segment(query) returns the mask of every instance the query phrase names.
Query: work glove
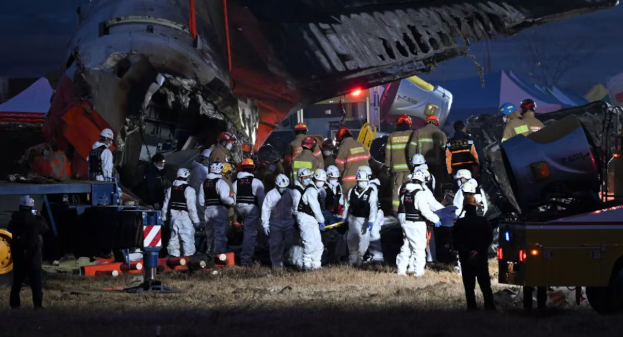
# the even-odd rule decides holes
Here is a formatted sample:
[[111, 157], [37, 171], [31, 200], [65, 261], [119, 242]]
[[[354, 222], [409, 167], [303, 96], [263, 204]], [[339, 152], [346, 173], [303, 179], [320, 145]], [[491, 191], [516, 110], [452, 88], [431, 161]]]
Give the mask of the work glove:
[[270, 230], [269, 226], [264, 226], [263, 229], [266, 236], [269, 236], [270, 232]]
[[438, 228], [439, 227], [441, 226], [441, 221], [438, 221], [433, 225]]
[[320, 231], [324, 231], [326, 230], [322, 227], [325, 227], [325, 224], [323, 223], [319, 223], [319, 227]]
[[368, 222], [368, 230], [371, 231], [373, 227], [373, 222]]

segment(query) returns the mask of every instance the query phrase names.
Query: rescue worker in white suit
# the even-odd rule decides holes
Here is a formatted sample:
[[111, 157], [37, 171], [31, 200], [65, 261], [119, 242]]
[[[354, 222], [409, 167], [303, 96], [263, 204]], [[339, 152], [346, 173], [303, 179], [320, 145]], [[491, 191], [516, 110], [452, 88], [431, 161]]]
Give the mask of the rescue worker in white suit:
[[191, 174], [188, 181], [191, 187], [195, 189], [198, 194], [203, 184], [204, 183], [209, 172], [208, 168], [210, 164], [209, 159], [211, 153], [211, 149], [206, 149], [201, 152], [200, 156], [196, 160], [192, 162], [192, 167]]
[[[462, 185], [467, 181], [472, 179], [472, 172], [466, 169], [461, 169], [456, 172], [456, 173], [454, 177], [457, 183], [458, 189], [460, 191]], [[463, 206], [459, 207], [462, 208], [462, 207]]]
[[262, 225], [265, 233], [269, 238], [271, 264], [273, 268], [281, 268], [284, 264], [284, 257], [286, 249], [293, 243], [295, 234], [294, 224], [294, 220], [292, 216], [292, 209], [293, 201], [292, 192], [288, 187], [290, 184], [288, 177], [283, 174], [279, 174], [275, 179], [276, 187], [267, 193], [262, 206]]
[[[380, 199], [377, 206], [377, 214], [376, 219], [370, 232], [368, 251], [370, 254], [370, 258], [369, 262], [380, 263], [384, 262], [384, 258], [382, 249], [381, 238], [380, 232], [384, 223], [384, 213], [381, 207]], [[380, 187], [380, 183], [379, 179], [374, 178], [372, 172], [371, 168], [368, 166], [362, 166], [357, 169], [360, 170], [365, 171], [369, 178], [370, 187], [376, 190], [378, 201], [378, 192]]]
[[424, 173], [418, 169], [412, 175], [411, 180], [402, 186], [400, 190], [400, 205], [398, 219], [402, 227], [404, 241], [397, 259], [398, 275], [406, 275], [407, 269], [413, 257], [415, 277], [420, 277], [424, 275], [426, 262], [427, 230], [427, 226], [426, 221], [434, 223], [437, 227], [441, 225], [439, 217], [432, 211], [430, 205], [434, 199], [431, 194], [427, 193], [423, 186], [425, 181]]
[[[423, 186], [425, 189], [426, 193], [430, 194], [429, 205], [432, 211], [435, 212], [445, 207], [435, 199], [434, 194], [434, 178], [427, 169], [419, 169], [424, 173], [425, 183]], [[427, 262], [432, 262], [436, 261], [436, 249], [435, 232], [431, 227], [430, 232], [430, 237], [426, 252], [427, 256]], [[431, 180], [433, 185], [431, 186]]]
[[313, 270], [321, 268], [321, 260], [324, 248], [322, 241], [320, 232], [321, 228], [325, 226], [325, 220], [321, 210], [319, 198], [320, 191], [326, 181], [326, 172], [322, 169], [317, 169], [314, 174], [312, 179], [306, 178], [302, 184], [306, 186], [298, 204], [296, 216], [300, 231], [301, 238], [303, 245], [303, 270]]
[[463, 208], [464, 197], [467, 195], [473, 195], [475, 199], [476, 203], [476, 212], [478, 216], [485, 216], [488, 210], [488, 203], [485, 197], [481, 191], [476, 180], [474, 179], [470, 179], [463, 183], [462, 185], [455, 195], [453, 202], [453, 205], [457, 207], [456, 214], [457, 218], [461, 218], [465, 216]]
[[264, 201], [265, 196], [263, 183], [253, 175], [255, 164], [249, 157], [242, 161], [242, 171], [237, 174], [237, 179], [233, 186], [234, 192], [236, 199], [236, 212], [239, 221], [243, 220], [243, 244], [240, 261], [241, 265], [248, 266], [253, 263], [252, 259], [255, 252], [256, 240], [260, 224], [261, 209], [260, 208]]
[[298, 206], [300, 199], [301, 199], [306, 187], [312, 182], [313, 173], [310, 169], [306, 168], [300, 168], [297, 172], [297, 178], [294, 182], [294, 188], [292, 189], [293, 205], [293, 216], [295, 220], [297, 219], [296, 214], [298, 210]]
[[417, 170], [421, 170], [425, 172], [426, 186], [429, 190], [434, 195], [435, 190], [436, 182], [434, 175], [430, 174], [428, 166], [423, 155], [418, 153], [412, 157], [412, 165], [413, 169], [412, 172], [415, 172]]
[[364, 255], [368, 248], [370, 241], [370, 234], [377, 218], [378, 208], [378, 192], [376, 188], [371, 186], [369, 174], [364, 167], [359, 167], [356, 176], [357, 185], [348, 192], [346, 199], [344, 214], [347, 216], [349, 228], [347, 239], [349, 252], [349, 265], [362, 266]]
[[103, 129], [100, 134], [100, 140], [94, 143], [87, 159], [88, 163], [88, 168], [89, 180], [104, 181], [112, 181], [113, 171], [113, 155], [109, 148], [113, 144], [114, 134], [111, 129]]
[[207, 238], [208, 253], [222, 253], [226, 252], [227, 241], [227, 230], [229, 226], [229, 207], [235, 205], [234, 193], [230, 189], [228, 183], [222, 179], [223, 164], [219, 162], [215, 162], [210, 165], [210, 171], [200, 189], [200, 204], [205, 207], [206, 239]]
[[[195, 228], [200, 225], [196, 207], [197, 203], [195, 190], [187, 184], [187, 180], [190, 174], [188, 169], [182, 168], [177, 171], [177, 177], [170, 188], [167, 189], [163, 206], [162, 220], [165, 221], [170, 213], [170, 223], [171, 235], [167, 249], [169, 255], [174, 257], [185, 256], [191, 256], [195, 254], [195, 244], [194, 240]], [[180, 244], [182, 250], [180, 253]]]

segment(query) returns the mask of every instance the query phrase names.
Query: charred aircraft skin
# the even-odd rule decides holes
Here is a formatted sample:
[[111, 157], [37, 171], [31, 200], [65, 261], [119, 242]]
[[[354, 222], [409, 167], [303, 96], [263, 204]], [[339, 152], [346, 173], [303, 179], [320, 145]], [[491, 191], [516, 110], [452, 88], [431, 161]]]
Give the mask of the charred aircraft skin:
[[[197, 39], [191, 35], [192, 27], [189, 23], [190, 5], [188, 0], [95, 0], [79, 10], [80, 26], [68, 49], [65, 75], [73, 84], [70, 89], [75, 100], [89, 100], [92, 106], [120, 136], [117, 143], [122, 146], [135, 130], [145, 130], [146, 110], [153, 102], [168, 105], [171, 111], [183, 110], [218, 121], [220, 127], [235, 131], [243, 142], [253, 143], [256, 151], [273, 130], [292, 112], [307, 104], [345, 93], [355, 87], [370, 87], [431, 70], [441, 61], [466, 54], [470, 41], [512, 35], [527, 27], [615, 6], [616, 0], [578, 0], [434, 1], [402, 0], [264, 0], [194, 1]], [[69, 103], [63, 101], [50, 115], [56, 128]], [[199, 140], [204, 146], [214, 141], [215, 129], [210, 129], [208, 135]], [[195, 119], [185, 121], [190, 133], [197, 133]], [[63, 137], [57, 132], [49, 131], [49, 138]], [[135, 160], [139, 155], [131, 155], [125, 160]]]

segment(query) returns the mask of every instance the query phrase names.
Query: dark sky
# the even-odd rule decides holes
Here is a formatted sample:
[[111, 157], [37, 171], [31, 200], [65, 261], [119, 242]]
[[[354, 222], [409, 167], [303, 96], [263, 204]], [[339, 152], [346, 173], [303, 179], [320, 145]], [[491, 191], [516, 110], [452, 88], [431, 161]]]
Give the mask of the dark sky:
[[[576, 47], [576, 41], [586, 41], [584, 48], [593, 48], [595, 52], [566, 74], [559, 84], [582, 94], [597, 82], [605, 83], [608, 77], [623, 72], [623, 4], [616, 8], [528, 30], [511, 39], [499, 39], [491, 42], [491, 70], [512, 69], [526, 76], [531, 70], [526, 54], [523, 50], [526, 38], [535, 33], [540, 39], [553, 42], [542, 45], [544, 55], [549, 56], [560, 54], [561, 59], [570, 47]], [[77, 26], [76, 8], [90, 0], [24, 0], [20, 1], [0, 0], [0, 40], [2, 44], [0, 51], [0, 76], [25, 77], [38, 77], [51, 70], [59, 68], [63, 61], [66, 46]], [[436, 80], [445, 79], [449, 80], [477, 76], [477, 70], [469, 59], [461, 58], [444, 63], [437, 71], [424, 77]], [[485, 49], [482, 43], [477, 43], [471, 49], [482, 64]]]

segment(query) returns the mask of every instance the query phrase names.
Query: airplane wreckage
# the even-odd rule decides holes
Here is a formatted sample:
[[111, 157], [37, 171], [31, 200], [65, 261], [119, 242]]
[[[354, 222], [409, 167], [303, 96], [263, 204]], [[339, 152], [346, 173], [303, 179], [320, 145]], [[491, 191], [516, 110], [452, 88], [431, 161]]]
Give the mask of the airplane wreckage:
[[344, 94], [356, 88], [367, 88], [433, 70], [441, 61], [468, 55], [470, 42], [515, 34], [529, 27], [616, 6], [616, 0], [510, 0], [502, 1], [338, 0], [96, 0], [79, 9], [79, 27], [69, 46], [62, 76], [44, 127], [45, 138], [70, 159], [74, 176], [87, 177], [86, 158], [101, 129], [109, 127], [115, 131], [115, 164], [124, 184], [133, 181], [138, 163], [159, 151], [168, 151], [167, 164], [184, 165], [202, 148], [212, 145], [221, 131], [230, 130], [238, 136], [233, 159], [241, 160], [242, 149], [257, 151], [269, 136], [290, 113], [315, 102]]

